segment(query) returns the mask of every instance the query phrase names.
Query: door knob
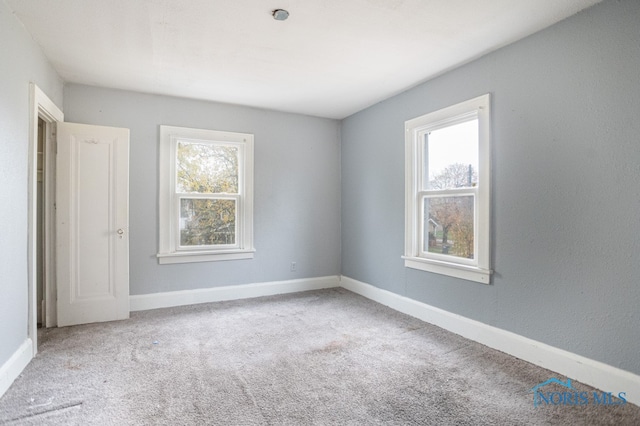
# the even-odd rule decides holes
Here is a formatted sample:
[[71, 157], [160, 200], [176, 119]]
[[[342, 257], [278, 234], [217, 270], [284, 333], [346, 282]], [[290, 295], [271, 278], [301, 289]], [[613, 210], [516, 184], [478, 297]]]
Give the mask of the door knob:
[[123, 238], [124, 230], [121, 228], [117, 230], [117, 234], [118, 234], [120, 239], [122, 239]]

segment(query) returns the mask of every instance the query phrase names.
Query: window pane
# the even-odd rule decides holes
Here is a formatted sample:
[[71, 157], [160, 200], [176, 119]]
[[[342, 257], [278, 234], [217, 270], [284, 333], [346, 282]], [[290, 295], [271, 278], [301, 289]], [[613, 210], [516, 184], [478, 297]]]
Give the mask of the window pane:
[[436, 253], [470, 259], [474, 259], [474, 196], [457, 196], [455, 197], [424, 197], [423, 202], [424, 219], [423, 252]]
[[177, 192], [188, 193], [238, 193], [238, 148], [233, 146], [179, 141], [177, 145], [177, 175], [176, 188]]
[[465, 122], [435, 130], [425, 136], [424, 153], [424, 175], [423, 189], [448, 189], [466, 187], [475, 187], [478, 183], [478, 119]]
[[236, 241], [236, 200], [220, 199], [180, 199], [180, 219], [179, 223], [180, 237], [180, 246], [234, 245]]

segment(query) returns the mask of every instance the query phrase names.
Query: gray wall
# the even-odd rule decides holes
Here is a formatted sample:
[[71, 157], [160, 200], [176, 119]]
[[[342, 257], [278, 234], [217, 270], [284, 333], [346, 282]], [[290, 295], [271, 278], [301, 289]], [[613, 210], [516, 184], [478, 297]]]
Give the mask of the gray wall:
[[[339, 121], [230, 105], [105, 89], [72, 84], [65, 86], [65, 121], [130, 128], [131, 133], [130, 156], [130, 294], [140, 294], [332, 275], [340, 273], [340, 168]], [[156, 256], [158, 249], [158, 160], [159, 128], [161, 124], [198, 128], [251, 133], [255, 135], [254, 220], [255, 258], [251, 260], [159, 265]], [[297, 262], [297, 272], [290, 272], [291, 261]]]
[[[452, 71], [345, 119], [342, 134], [342, 274], [410, 298], [639, 374], [640, 367], [640, 181], [640, 4], [637, 0], [617, 1], [609, 0], [541, 32]], [[404, 120], [489, 92], [493, 95], [493, 213], [493, 282], [490, 286], [404, 268], [402, 259], [404, 234]]]
[[0, 366], [2, 366], [27, 338], [28, 288], [27, 244], [28, 240], [28, 163], [29, 139], [29, 82], [35, 82], [58, 106], [62, 106], [63, 84], [35, 43], [4, 2], [0, 0], [0, 222], [0, 316]]

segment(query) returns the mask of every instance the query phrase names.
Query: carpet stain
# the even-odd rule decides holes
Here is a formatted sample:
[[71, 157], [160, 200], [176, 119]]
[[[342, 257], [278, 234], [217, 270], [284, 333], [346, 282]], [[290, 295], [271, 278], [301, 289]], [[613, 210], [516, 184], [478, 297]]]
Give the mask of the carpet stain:
[[349, 336], [344, 335], [344, 339], [338, 340], [333, 340], [327, 343], [323, 347], [310, 351], [313, 353], [333, 353], [343, 351], [352, 346], [352, 341]]
[[65, 368], [69, 370], [73, 370], [78, 371], [76, 370], [81, 370], [81, 366], [77, 364], [73, 364], [71, 360], [68, 360], [66, 363]]

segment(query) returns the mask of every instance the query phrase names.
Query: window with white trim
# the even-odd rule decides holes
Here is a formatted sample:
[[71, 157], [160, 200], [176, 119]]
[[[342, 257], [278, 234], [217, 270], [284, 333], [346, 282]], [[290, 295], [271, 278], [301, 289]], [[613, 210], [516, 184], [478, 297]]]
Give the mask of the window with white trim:
[[160, 264], [243, 259], [253, 258], [254, 251], [253, 244], [253, 135], [249, 134], [165, 126], [160, 126], [159, 205], [160, 245], [157, 256]]
[[490, 99], [490, 94], [485, 95], [409, 120], [405, 122], [406, 177], [405, 220], [405, 266], [417, 269], [484, 283], [490, 282]]

